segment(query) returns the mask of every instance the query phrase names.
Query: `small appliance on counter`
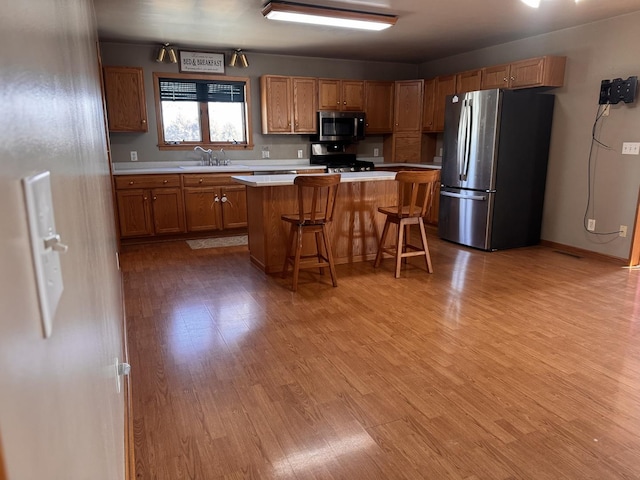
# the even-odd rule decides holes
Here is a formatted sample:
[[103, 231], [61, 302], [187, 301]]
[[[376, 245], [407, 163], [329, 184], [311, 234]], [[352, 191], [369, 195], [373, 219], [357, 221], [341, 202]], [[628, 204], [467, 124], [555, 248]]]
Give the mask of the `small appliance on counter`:
[[350, 145], [331, 143], [312, 143], [311, 148], [310, 163], [314, 165], [325, 165], [327, 173], [357, 172], [374, 170], [374, 162], [356, 160], [356, 153], [350, 152]]

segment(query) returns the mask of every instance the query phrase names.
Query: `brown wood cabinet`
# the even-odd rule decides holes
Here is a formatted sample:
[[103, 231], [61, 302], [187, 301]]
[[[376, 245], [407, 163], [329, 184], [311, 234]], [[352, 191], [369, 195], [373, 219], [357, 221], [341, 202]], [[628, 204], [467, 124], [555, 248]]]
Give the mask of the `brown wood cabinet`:
[[383, 154], [386, 162], [401, 163], [420, 163], [422, 154], [422, 132], [411, 132], [409, 133], [395, 133], [385, 138], [383, 144]]
[[266, 134], [280, 133], [287, 134], [311, 134], [316, 132], [317, 126], [317, 79], [308, 77], [292, 77], [272, 75], [261, 76], [261, 94], [262, 132]]
[[423, 132], [431, 132], [435, 131], [434, 117], [435, 111], [435, 91], [436, 79], [429, 79], [424, 81], [423, 110]]
[[456, 74], [456, 93], [462, 93], [476, 91], [481, 89], [482, 83], [482, 69], [477, 69], [463, 72]]
[[146, 103], [144, 88], [143, 68], [134, 67], [108, 67], [103, 67], [104, 79], [104, 84], [108, 126], [110, 132], [148, 132], [148, 125]]
[[118, 212], [121, 238], [182, 233], [185, 229], [184, 205], [180, 180], [180, 175], [128, 175], [115, 177], [117, 206]]
[[422, 79], [419, 80], [395, 81], [395, 88], [394, 119], [394, 132], [398, 133], [403, 132], [420, 132], [422, 128], [423, 98], [424, 90], [424, 82]]
[[566, 57], [556, 56], [544, 56], [519, 61], [506, 64], [483, 68], [483, 74], [482, 89], [501, 88], [509, 88], [513, 89], [539, 87], [561, 87], [564, 83], [564, 74], [566, 62]]
[[183, 174], [183, 187], [187, 230], [189, 232], [211, 231], [229, 229], [242, 228], [247, 226], [246, 191], [246, 187], [233, 182], [230, 174]]
[[365, 106], [364, 110], [366, 115], [366, 134], [387, 134], [393, 132], [394, 92], [394, 82], [390, 81], [365, 81]]
[[435, 81], [434, 110], [434, 131], [440, 132], [444, 131], [445, 113], [446, 98], [448, 95], [452, 95], [456, 93], [456, 75], [444, 76], [436, 77]]
[[364, 97], [364, 80], [358, 80], [320, 79], [318, 79], [318, 110], [349, 111], [364, 111], [365, 104]]

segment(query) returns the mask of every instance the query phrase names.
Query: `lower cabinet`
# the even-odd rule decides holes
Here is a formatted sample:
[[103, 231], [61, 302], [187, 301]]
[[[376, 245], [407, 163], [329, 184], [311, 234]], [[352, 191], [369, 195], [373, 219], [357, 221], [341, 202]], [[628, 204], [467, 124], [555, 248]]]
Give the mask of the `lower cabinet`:
[[183, 186], [187, 232], [211, 231], [229, 229], [243, 228], [247, 226], [246, 187], [232, 181], [230, 175], [206, 174], [189, 174], [183, 176]]
[[129, 175], [116, 177], [116, 189], [117, 209], [119, 218], [120, 234], [122, 238], [183, 233], [185, 229], [184, 207], [179, 175]]
[[247, 228], [247, 212], [246, 187], [233, 182], [230, 174], [145, 174], [115, 176], [117, 208], [121, 239], [173, 235], [195, 232], [217, 232], [227, 229]]

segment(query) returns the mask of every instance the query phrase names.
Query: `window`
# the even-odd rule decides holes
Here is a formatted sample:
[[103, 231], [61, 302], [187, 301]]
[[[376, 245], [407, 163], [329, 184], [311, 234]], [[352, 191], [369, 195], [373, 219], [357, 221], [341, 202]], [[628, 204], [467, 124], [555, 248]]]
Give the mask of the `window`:
[[252, 147], [249, 95], [249, 82], [248, 78], [191, 75], [163, 73], [155, 72], [154, 77], [154, 85], [156, 96], [156, 111], [160, 149], [191, 149], [195, 145], [214, 147], [235, 148], [243, 148]]

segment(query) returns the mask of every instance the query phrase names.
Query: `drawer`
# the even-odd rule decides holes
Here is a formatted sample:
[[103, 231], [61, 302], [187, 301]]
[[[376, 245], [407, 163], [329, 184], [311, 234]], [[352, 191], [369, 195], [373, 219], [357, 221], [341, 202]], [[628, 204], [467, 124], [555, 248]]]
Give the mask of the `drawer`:
[[231, 179], [231, 175], [247, 175], [247, 172], [235, 172], [237, 173], [213, 174], [183, 174], [183, 183], [184, 187], [212, 186], [225, 185], [238, 185], [238, 183]]
[[181, 187], [179, 174], [151, 174], [149, 175], [129, 175], [115, 176], [116, 189], [150, 188], [167, 187]]

